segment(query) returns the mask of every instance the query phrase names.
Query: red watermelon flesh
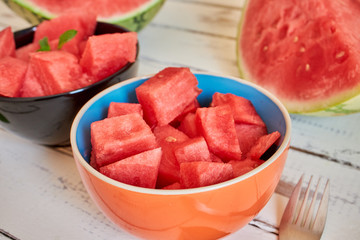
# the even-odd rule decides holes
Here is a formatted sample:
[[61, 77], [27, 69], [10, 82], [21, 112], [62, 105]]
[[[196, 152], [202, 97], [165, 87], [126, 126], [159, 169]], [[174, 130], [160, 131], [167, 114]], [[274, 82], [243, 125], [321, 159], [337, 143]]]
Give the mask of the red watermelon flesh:
[[162, 159], [160, 164], [159, 171], [157, 187], [160, 188], [179, 181], [179, 173], [180, 169], [174, 153], [175, 148], [185, 141], [189, 139], [185, 134], [173, 127], [169, 125], [165, 125], [163, 126], [159, 126], [155, 127], [153, 131], [157, 141], [159, 145], [163, 151]]
[[57, 17], [50, 20], [46, 20], [42, 22], [38, 25], [34, 35], [33, 43], [37, 43], [46, 36], [49, 41], [59, 38], [65, 31], [73, 29], [77, 31], [77, 33], [71, 41], [77, 44], [83, 40], [94, 34], [94, 32], [96, 25], [96, 15], [92, 14], [88, 11], [80, 12], [82, 11], [74, 12], [67, 11], [67, 12]]
[[257, 125], [261, 126], [265, 126], [265, 124], [257, 113], [256, 110], [252, 104], [251, 101], [245, 98], [229, 93], [224, 94], [222, 93], [216, 92], [213, 96], [211, 104], [211, 106], [214, 106], [229, 105], [231, 108], [235, 123], [245, 123]]
[[232, 165], [227, 163], [208, 162], [204, 161], [198, 162], [185, 162], [180, 165], [180, 183], [183, 188], [190, 188], [201, 187], [210, 185], [222, 182], [233, 178], [233, 172]]
[[179, 127], [180, 122], [190, 113], [195, 113], [197, 108], [201, 106], [200, 105], [197, 99], [196, 99], [192, 102], [186, 107], [185, 108], [181, 114], [175, 118], [171, 124], [172, 125], [178, 127]]
[[141, 105], [136, 103], [131, 103], [115, 102], [111, 102], [108, 109], [108, 114], [107, 116], [108, 118], [118, 116], [124, 115], [132, 113], [137, 113], [143, 116], [143, 113]]
[[234, 120], [230, 106], [226, 105], [213, 107], [205, 108], [198, 108], [196, 112], [196, 120], [197, 124], [209, 147], [210, 151], [219, 157], [226, 162], [232, 160], [241, 160], [241, 152], [239, 143], [237, 137]]
[[44, 96], [46, 95], [39, 81], [34, 72], [33, 62], [28, 63], [28, 67], [21, 90], [20, 91], [20, 97], [33, 97]]
[[140, 115], [136, 113], [109, 118], [91, 123], [91, 141], [97, 165], [100, 167], [144, 151], [156, 148], [158, 146], [154, 135], [149, 127]]
[[128, 184], [140, 187], [151, 188], [155, 188], [161, 156], [161, 148], [156, 148], [129, 157], [102, 167], [99, 169], [101, 173], [115, 180]]
[[207, 161], [211, 162], [212, 160], [207, 144], [204, 138], [202, 137], [198, 137], [196, 138], [192, 138], [188, 140], [183, 142], [176, 147], [174, 151], [175, 157], [179, 164], [186, 162], [203, 161]]
[[[80, 56], [78, 44], [77, 42], [73, 41], [70, 40], [64, 44], [63, 45], [60, 50], [68, 52], [74, 55], [79, 58]], [[59, 39], [54, 39], [49, 42], [50, 48], [52, 50], [59, 50], [58, 47]]]
[[86, 43], [84, 51], [80, 60], [80, 64], [83, 68], [89, 75], [94, 77], [96, 81], [101, 80], [113, 74], [119, 70], [129, 62], [135, 62], [136, 57], [137, 32], [127, 32], [125, 33], [116, 33], [110, 34], [96, 35], [89, 37]]
[[32, 64], [34, 74], [38, 79], [46, 95], [51, 95], [69, 91], [76, 89], [81, 87], [79, 79], [83, 77], [83, 73], [77, 59], [74, 55], [64, 51], [47, 51], [43, 52], [36, 52], [31, 55], [30, 64]]
[[178, 129], [185, 133], [185, 134], [191, 138], [193, 138], [199, 136], [200, 136], [199, 130], [196, 123], [196, 114], [194, 113], [188, 113], [180, 123]]
[[179, 182], [175, 182], [175, 183], [169, 185], [162, 188], [162, 189], [166, 190], [170, 190], [181, 189], [181, 184]]
[[30, 59], [30, 53], [36, 52], [39, 48], [39, 44], [37, 43], [31, 43], [29, 44], [28, 44], [16, 49], [15, 54], [16, 54], [16, 58], [21, 59], [25, 61], [29, 61]]
[[262, 126], [250, 124], [239, 123], [234, 125], [236, 130], [237, 136], [240, 146], [240, 148], [242, 152], [242, 158], [246, 157], [247, 152], [249, 152], [252, 147], [260, 137], [265, 135], [267, 134], [267, 130], [266, 126]]
[[252, 159], [248, 158], [240, 161], [234, 161], [234, 160], [227, 162], [232, 165], [233, 169], [234, 177], [237, 177], [242, 175], [254, 169], [264, 163], [265, 161], [258, 159]]
[[7, 56], [0, 59], [0, 96], [11, 97], [18, 97], [20, 93], [20, 91], [27, 69], [27, 63], [22, 60], [14, 58], [14, 57]]
[[12, 32], [11, 27], [6, 27], [6, 28], [0, 31], [0, 58], [7, 56], [15, 57], [15, 44], [14, 37]]
[[144, 113], [144, 117], [149, 124], [150, 125], [157, 125], [162, 126], [170, 123], [183, 112], [185, 108], [191, 104], [201, 92], [197, 87], [198, 82], [195, 76], [191, 72], [189, 68], [185, 68], [167, 67], [136, 88], [136, 94], [139, 102], [143, 107]]
[[260, 159], [263, 154], [280, 138], [281, 134], [277, 131], [276, 131], [269, 134], [262, 136], [257, 140], [255, 144], [250, 150], [247, 155], [249, 157], [253, 159]]
[[285, 105], [292, 112], [308, 112], [315, 111], [338, 104], [350, 98], [359, 94], [360, 90], [360, 27], [360, 5], [358, 1], [348, 0], [339, 1], [317, 0], [290, 1], [284, 0], [270, 1], [266, 0], [253, 0], [248, 2], [247, 9], [242, 22], [239, 37], [239, 64], [245, 78], [255, 82], [273, 92]]

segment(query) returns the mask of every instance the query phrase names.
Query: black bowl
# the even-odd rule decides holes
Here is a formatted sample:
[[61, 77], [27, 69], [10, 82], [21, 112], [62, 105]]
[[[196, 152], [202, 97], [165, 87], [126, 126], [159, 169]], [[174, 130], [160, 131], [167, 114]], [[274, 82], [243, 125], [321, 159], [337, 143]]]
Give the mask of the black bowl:
[[[21, 98], [16, 98], [0, 97], [0, 123], [2, 127], [15, 134], [36, 143], [45, 145], [56, 146], [60, 146], [69, 145], [69, 138], [72, 121], [79, 110], [87, 101], [99, 92], [108, 87], [114, 84], [136, 76], [138, 68], [138, 63], [139, 45], [138, 43], [136, 61], [133, 63], [129, 63], [120, 70], [112, 75], [98, 82], [83, 88], [59, 94], [41, 97]], [[14, 36], [17, 48], [32, 42], [36, 27], [31, 27], [14, 33]], [[95, 31], [95, 35], [120, 32], [128, 32], [129, 30], [116, 25], [106, 23], [98, 22]]]

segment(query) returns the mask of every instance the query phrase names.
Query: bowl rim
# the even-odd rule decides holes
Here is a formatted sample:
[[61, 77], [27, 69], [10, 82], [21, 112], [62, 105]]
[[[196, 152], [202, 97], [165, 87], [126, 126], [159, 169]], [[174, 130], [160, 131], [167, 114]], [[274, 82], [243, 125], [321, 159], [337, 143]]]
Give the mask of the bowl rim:
[[[10, 97], [0, 96], [0, 102], [24, 102], [43, 101], [55, 98], [72, 96], [78, 93], [83, 92], [96, 87], [109, 81], [118, 75], [123, 73], [133, 66], [133, 65], [137, 63], [140, 49], [139, 39], [135, 47], [137, 47], [135, 61], [133, 62], [129, 62], [124, 66], [116, 72], [109, 76], [101, 80], [89, 85], [76, 89], [69, 91], [51, 95], [40, 96], [34, 97]], [[107, 26], [106, 25], [114, 27], [123, 30], [123, 33], [130, 32], [130, 30], [122, 26], [100, 21], [96, 21], [96, 28], [99, 24]], [[14, 36], [23, 32], [25, 33], [30, 32], [36, 32], [37, 25], [30, 27], [13, 32]]]
[[156, 74], [151, 74], [138, 77], [134, 77], [109, 87], [92, 97], [79, 111], [73, 121], [70, 133], [70, 141], [73, 154], [75, 160], [92, 175], [101, 180], [118, 188], [138, 193], [157, 195], [178, 195], [195, 194], [210, 191], [229, 186], [246, 179], [256, 174], [275, 162], [276, 159], [290, 146], [291, 130], [291, 119], [289, 113], [279, 99], [265, 89], [253, 83], [240, 78], [214, 73], [203, 71], [192, 71], [193, 74], [206, 75], [230, 79], [252, 87], [269, 98], [275, 103], [281, 112], [285, 121], [285, 134], [282, 143], [271, 157], [262, 164], [254, 169], [242, 175], [223, 182], [207, 186], [187, 189], [153, 189], [135, 186], [117, 181], [102, 174], [91, 166], [82, 156], [78, 148], [76, 137], [77, 128], [81, 118], [91, 105], [105, 95], [125, 85], [141, 80], [146, 79]]

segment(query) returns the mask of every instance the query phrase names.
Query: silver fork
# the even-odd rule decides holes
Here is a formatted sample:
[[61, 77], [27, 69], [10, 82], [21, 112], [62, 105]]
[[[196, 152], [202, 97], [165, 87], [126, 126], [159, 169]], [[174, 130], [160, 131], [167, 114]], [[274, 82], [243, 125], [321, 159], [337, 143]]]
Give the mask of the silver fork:
[[310, 188], [312, 181], [312, 175], [309, 181], [305, 194], [301, 202], [299, 198], [301, 192], [301, 188], [303, 180], [303, 175], [295, 187], [282, 217], [279, 228], [279, 240], [318, 240], [320, 239], [324, 229], [327, 215], [330, 187], [329, 180], [327, 180], [320, 200], [318, 202], [318, 195], [322, 193], [319, 192], [320, 178], [318, 181], [314, 193], [310, 195]]

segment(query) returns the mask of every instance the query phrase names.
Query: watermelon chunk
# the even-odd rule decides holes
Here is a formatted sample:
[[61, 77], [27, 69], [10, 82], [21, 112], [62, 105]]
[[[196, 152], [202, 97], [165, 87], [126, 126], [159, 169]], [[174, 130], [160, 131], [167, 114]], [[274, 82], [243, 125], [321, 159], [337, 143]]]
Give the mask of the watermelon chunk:
[[78, 59], [74, 55], [64, 51], [46, 51], [44, 52], [37, 52], [31, 54], [30, 62], [33, 68], [33, 72], [41, 85], [46, 95], [51, 95], [65, 92], [73, 90], [81, 87], [79, 79], [83, 77], [82, 69], [78, 63]]
[[139, 114], [135, 113], [109, 118], [91, 123], [91, 141], [97, 165], [100, 167], [144, 151], [156, 148], [157, 144], [155, 137], [150, 128]]
[[200, 134], [200, 133], [196, 123], [196, 114], [194, 113], [188, 113], [180, 123], [178, 129], [185, 133], [185, 134], [191, 138], [193, 138], [201, 135]]
[[188, 68], [183, 68], [167, 67], [136, 88], [136, 93], [139, 103], [143, 106], [144, 116], [145, 120], [151, 125], [158, 125], [160, 126], [167, 125], [183, 112], [185, 108], [191, 104], [201, 92], [197, 87], [198, 81]]
[[242, 175], [252, 170], [261, 165], [265, 161], [258, 159], [252, 159], [248, 158], [240, 161], [234, 161], [234, 160], [227, 162], [232, 165], [233, 169], [234, 177], [237, 177]]
[[165, 125], [163, 126], [159, 126], [155, 127], [153, 131], [157, 141], [159, 145], [163, 151], [162, 159], [160, 164], [159, 171], [157, 187], [160, 188], [179, 181], [179, 173], [180, 169], [174, 153], [175, 148], [185, 141], [189, 139], [185, 134], [170, 125]]
[[67, 43], [77, 44], [81, 41], [88, 38], [89, 36], [93, 35], [96, 25], [96, 15], [95, 15], [88, 11], [84, 12], [80, 11], [67, 11], [67, 12], [57, 17], [50, 20], [46, 20], [42, 22], [38, 25], [34, 35], [33, 43], [37, 43], [46, 36], [49, 41], [59, 38], [61, 34], [68, 30], [73, 29], [77, 31], [76, 36]]
[[82, 56], [80, 60], [80, 64], [83, 68], [85, 72], [94, 77], [95, 81], [101, 80], [113, 74], [119, 70], [129, 62], [134, 62], [136, 58], [137, 33], [133, 32], [127, 32], [125, 33], [117, 33], [98, 35], [91, 36], [88, 40], [83, 51]]
[[162, 189], [167, 190], [181, 189], [182, 188], [180, 183], [179, 182], [175, 182], [175, 183], [169, 185], [162, 188]]
[[111, 102], [108, 109], [108, 113], [107, 117], [112, 117], [124, 115], [132, 113], [137, 113], [143, 116], [143, 112], [142, 107], [140, 104], [134, 103], [113, 102]]
[[180, 183], [182, 187], [187, 188], [193, 188], [206, 186], [218, 183], [229, 180], [229, 179], [233, 178], [233, 170], [232, 165], [227, 163], [208, 162], [185, 162], [180, 165]]
[[34, 68], [33, 66], [34, 64], [32, 60], [31, 62], [29, 62], [27, 71], [25, 75], [21, 90], [20, 91], [20, 96], [23, 97], [33, 97], [44, 96], [46, 95], [39, 81], [34, 72]]
[[6, 28], [0, 31], [0, 58], [7, 56], [15, 57], [15, 45], [14, 36], [12, 32], [11, 27], [6, 27]]
[[25, 61], [29, 61], [30, 59], [30, 53], [36, 52], [39, 48], [40, 48], [38, 43], [30, 43], [28, 44], [16, 49], [15, 52], [16, 58], [21, 59]]
[[204, 138], [202, 137], [196, 137], [198, 138], [193, 138], [183, 142], [176, 147], [174, 151], [175, 157], [179, 164], [183, 163], [183, 162], [204, 161], [212, 161], [208, 147], [206, 142]]
[[255, 125], [251, 124], [237, 123], [239, 124], [235, 124], [235, 128], [236, 130], [237, 136], [240, 146], [240, 148], [242, 152], [242, 158], [245, 158], [247, 154], [256, 142], [258, 138], [267, 134], [267, 130], [266, 126]]
[[0, 95], [7, 97], [19, 97], [20, 92], [24, 79], [27, 69], [27, 63], [19, 59], [13, 57], [7, 56], [0, 59]]
[[[66, 51], [74, 55], [78, 58], [80, 57], [79, 49], [78, 44], [70, 40], [71, 41], [67, 41], [69, 42], [64, 43], [60, 50], [63, 51]], [[50, 49], [53, 51], [56, 50], [59, 50], [58, 47], [59, 39], [54, 39], [49, 42]]]
[[161, 156], [161, 148], [156, 148], [129, 157], [102, 167], [98, 170], [103, 174], [115, 180], [128, 184], [140, 187], [151, 188], [155, 188]]
[[232, 113], [230, 106], [226, 105], [221, 106], [212, 107], [206, 108], [198, 108], [196, 112], [196, 121], [198, 126], [208, 145], [211, 152], [212, 152], [226, 162], [232, 160], [241, 160], [241, 152], [239, 143], [236, 132], [235, 125]]
[[251, 148], [247, 155], [251, 158], [254, 159], [260, 159], [263, 154], [280, 138], [281, 134], [277, 131], [276, 131], [269, 134], [262, 136], [257, 140], [255, 145]]
[[213, 94], [211, 105], [212, 106], [219, 106], [228, 104], [231, 108], [235, 123], [245, 123], [263, 126], [265, 126], [265, 124], [261, 118], [256, 111], [250, 100], [247, 99], [230, 93], [224, 94], [217, 92]]

